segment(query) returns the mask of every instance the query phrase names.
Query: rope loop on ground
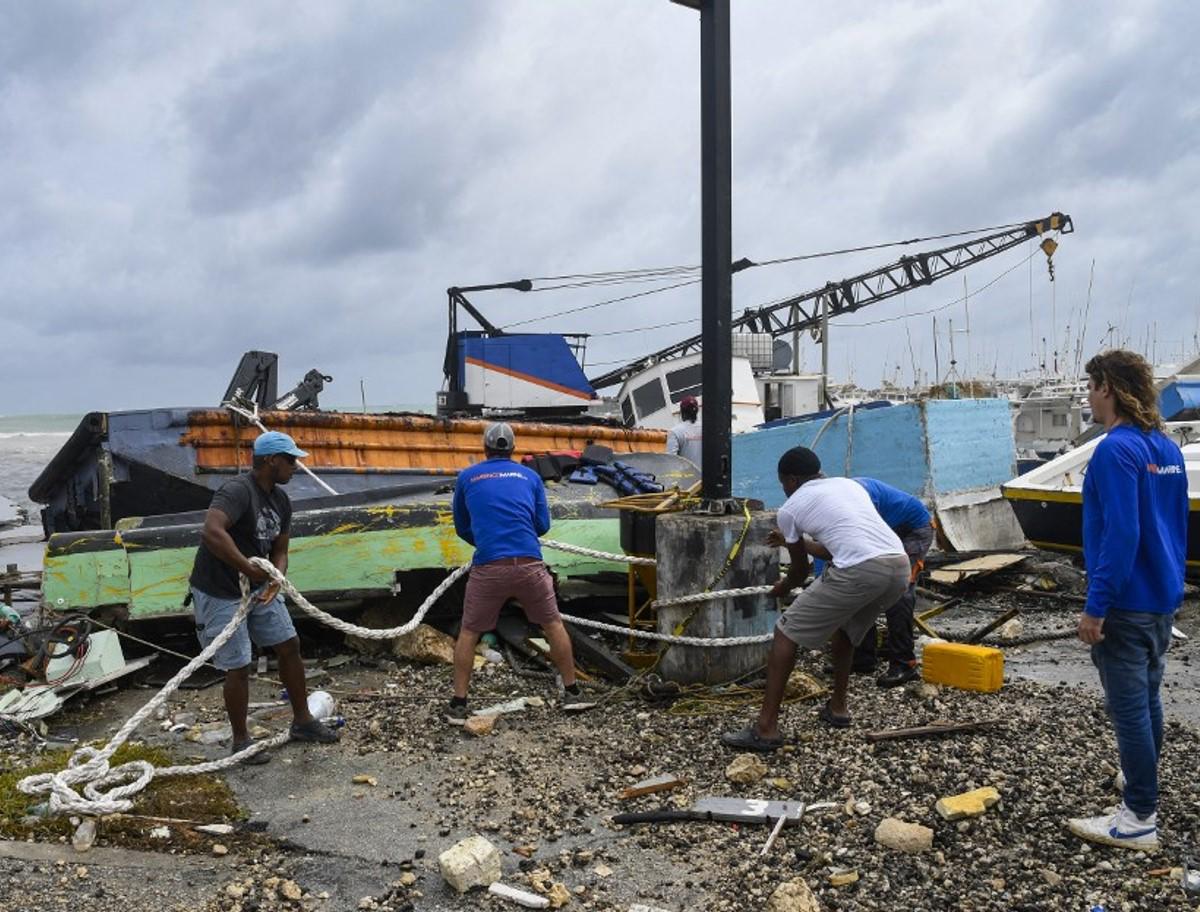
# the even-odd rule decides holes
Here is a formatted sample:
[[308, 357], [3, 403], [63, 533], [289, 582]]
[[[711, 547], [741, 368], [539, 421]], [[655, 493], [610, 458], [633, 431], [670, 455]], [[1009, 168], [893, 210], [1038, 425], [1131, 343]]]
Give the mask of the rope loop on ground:
[[[139, 726], [230, 639], [247, 616], [256, 598], [245, 575], [241, 577], [242, 594], [237, 612], [215, 639], [171, 678], [161, 690], [128, 719], [103, 748], [79, 747], [71, 756], [64, 771], [27, 776], [16, 785], [21, 792], [32, 796], [46, 794], [50, 814], [71, 813], [98, 816], [129, 811], [133, 805], [132, 797], [148, 786], [154, 777], [213, 773], [233, 766], [252, 755], [288, 741], [288, 731], [256, 742], [241, 752], [212, 761], [157, 769], [147, 761], [135, 760], [114, 767], [108, 762]], [[392, 639], [414, 631], [440, 597], [471, 569], [469, 564], [455, 568], [438, 585], [408, 622], [390, 629], [367, 628], [345, 622], [312, 605], [285, 575], [266, 559], [255, 557], [250, 562], [263, 572], [304, 612], [345, 634], [371, 639]], [[563, 619], [573, 624], [639, 638], [691, 646], [723, 647], [759, 644], [770, 641], [774, 634], [726, 638], [685, 637], [638, 630], [563, 614]], [[659, 607], [764, 594], [770, 591], [769, 585], [700, 593], [654, 603]], [[549, 540], [545, 546], [581, 555], [653, 566], [655, 559], [613, 554]]]

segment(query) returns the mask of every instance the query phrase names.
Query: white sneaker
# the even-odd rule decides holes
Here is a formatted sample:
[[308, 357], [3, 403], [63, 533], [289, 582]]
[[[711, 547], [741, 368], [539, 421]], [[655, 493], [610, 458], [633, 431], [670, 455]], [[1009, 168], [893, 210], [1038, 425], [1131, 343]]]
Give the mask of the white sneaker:
[[1157, 834], [1157, 816], [1155, 812], [1142, 820], [1125, 806], [1123, 801], [1112, 814], [1088, 818], [1077, 818], [1068, 820], [1068, 828], [1075, 835], [1090, 842], [1141, 851], [1156, 852], [1160, 846]]

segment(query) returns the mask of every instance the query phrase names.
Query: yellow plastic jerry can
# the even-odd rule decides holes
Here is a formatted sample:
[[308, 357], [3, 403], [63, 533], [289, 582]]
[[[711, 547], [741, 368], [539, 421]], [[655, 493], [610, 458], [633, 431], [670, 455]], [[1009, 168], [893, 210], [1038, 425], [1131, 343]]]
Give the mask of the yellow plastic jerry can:
[[1004, 658], [1002, 650], [984, 646], [944, 642], [928, 644], [924, 649], [922, 661], [922, 674], [925, 681], [980, 692], [994, 692], [999, 690], [1003, 683]]

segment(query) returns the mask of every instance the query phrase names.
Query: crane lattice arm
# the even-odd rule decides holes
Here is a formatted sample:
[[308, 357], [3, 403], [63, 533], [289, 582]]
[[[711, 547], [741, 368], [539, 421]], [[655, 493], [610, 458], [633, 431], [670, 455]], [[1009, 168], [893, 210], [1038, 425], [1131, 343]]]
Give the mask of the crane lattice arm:
[[[937, 280], [1020, 245], [1029, 239], [1051, 232], [1071, 233], [1074, 229], [1071, 217], [1057, 212], [1048, 217], [978, 238], [932, 251], [903, 256], [890, 265], [767, 305], [747, 309], [730, 323], [733, 328], [779, 336], [819, 326], [826, 303], [830, 318], [853, 312]], [[702, 335], [697, 335], [589, 380], [594, 389], [600, 389], [620, 383], [650, 365], [669, 358], [701, 350]]]

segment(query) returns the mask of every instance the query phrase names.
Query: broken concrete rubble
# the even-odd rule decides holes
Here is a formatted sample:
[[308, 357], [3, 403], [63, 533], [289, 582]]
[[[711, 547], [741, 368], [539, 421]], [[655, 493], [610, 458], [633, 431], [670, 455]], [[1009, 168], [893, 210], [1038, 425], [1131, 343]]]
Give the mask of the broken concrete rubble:
[[963, 793], [941, 798], [935, 803], [935, 810], [944, 820], [951, 821], [980, 816], [1000, 801], [1000, 794], [996, 788], [989, 786]]
[[803, 878], [797, 878], [780, 884], [772, 893], [768, 900], [767, 907], [767, 912], [822, 912], [822, 906]]
[[744, 784], [752, 784], [757, 782], [765, 776], [768, 768], [761, 758], [752, 754], [739, 754], [729, 763], [725, 771], [726, 778], [733, 782]]
[[934, 833], [932, 829], [919, 824], [914, 824], [889, 816], [879, 823], [874, 832], [874, 840], [882, 846], [906, 853], [913, 854], [931, 850]]
[[449, 885], [459, 893], [464, 893], [475, 886], [487, 886], [501, 878], [501, 858], [498, 849], [484, 837], [476, 835], [461, 841], [439, 855], [438, 862], [441, 875]]

